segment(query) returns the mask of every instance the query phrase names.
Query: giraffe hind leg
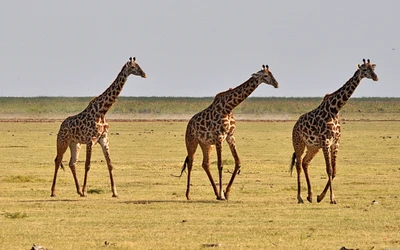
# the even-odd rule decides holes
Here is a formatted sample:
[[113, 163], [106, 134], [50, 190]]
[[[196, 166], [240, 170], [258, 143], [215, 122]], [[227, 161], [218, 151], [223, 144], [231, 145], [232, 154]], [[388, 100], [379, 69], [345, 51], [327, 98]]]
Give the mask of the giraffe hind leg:
[[212, 176], [210, 169], [210, 158], [213, 146], [206, 144], [200, 144], [201, 148], [203, 152], [203, 159], [202, 166], [206, 173], [213, 188], [213, 190], [216, 196], [217, 200], [222, 200], [221, 194], [218, 189]]
[[61, 166], [64, 170], [64, 168], [62, 164], [62, 159], [64, 154], [68, 147], [68, 143], [60, 138], [57, 138], [57, 154], [55, 160], [54, 158], [55, 168], [54, 174], [53, 181], [51, 189], [51, 197], [55, 197], [56, 195], [56, 182], [58, 171]]
[[297, 197], [298, 203], [304, 203], [304, 202], [301, 196], [301, 185], [302, 157], [303, 154], [305, 149], [305, 144], [299, 134], [295, 132], [293, 132], [292, 140], [294, 151], [292, 158], [292, 162], [291, 169], [293, 168], [293, 164], [295, 164], [296, 168], [297, 176]]
[[310, 179], [308, 170], [309, 164], [311, 161], [319, 151], [319, 148], [312, 147], [308, 147], [307, 150], [307, 151], [302, 161], [302, 169], [303, 169], [306, 180], [308, 192], [307, 200], [311, 203], [312, 203], [312, 197], [313, 193]]
[[83, 193], [81, 192], [79, 182], [77, 177], [76, 166], [77, 160], [79, 156], [80, 148], [81, 148], [80, 144], [75, 142], [71, 142], [69, 146], [71, 155], [69, 163], [69, 166], [71, 170], [74, 180], [76, 187], [77, 193], [81, 196], [83, 196]]
[[186, 143], [187, 150], [188, 154], [186, 158], [185, 159], [181, 172], [181, 176], [185, 169], [187, 169], [187, 184], [185, 196], [186, 196], [187, 200], [190, 200], [191, 198], [190, 193], [190, 189], [191, 183], [190, 185], [191, 174], [194, 158], [194, 157], [198, 144], [196, 141], [191, 141], [187, 140]]

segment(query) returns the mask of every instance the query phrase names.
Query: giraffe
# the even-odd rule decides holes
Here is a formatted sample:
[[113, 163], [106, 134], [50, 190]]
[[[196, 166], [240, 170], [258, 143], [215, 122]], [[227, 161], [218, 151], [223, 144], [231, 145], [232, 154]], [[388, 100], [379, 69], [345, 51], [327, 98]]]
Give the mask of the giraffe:
[[[228, 199], [229, 194], [231, 187], [236, 175], [240, 172], [241, 163], [237, 152], [234, 134], [236, 126], [232, 110], [244, 100], [262, 83], [268, 84], [278, 88], [278, 83], [275, 79], [268, 66], [263, 65], [261, 70], [253, 74], [247, 81], [233, 89], [227, 90], [216, 95], [212, 103], [209, 107], [193, 116], [188, 123], [185, 138], [186, 146], [188, 154], [184, 162], [181, 173], [187, 168], [187, 183], [186, 198], [190, 201], [190, 180], [192, 167], [195, 153], [199, 144], [203, 153], [203, 159], [202, 166], [206, 173], [210, 181], [217, 199], [220, 200]], [[235, 168], [223, 197], [222, 192], [222, 144], [225, 139], [229, 146], [235, 162]], [[210, 171], [210, 157], [214, 144], [216, 147], [218, 163], [219, 183], [219, 190], [217, 187]]]
[[[55, 159], [55, 169], [53, 182], [51, 190], [51, 196], [54, 197], [56, 195], [55, 190], [57, 174], [60, 166], [64, 169], [62, 162], [63, 155], [69, 146], [71, 154], [69, 164], [75, 183], [78, 194], [83, 197], [87, 196], [87, 177], [90, 166], [92, 148], [97, 142], [101, 145], [103, 153], [107, 163], [110, 178], [113, 197], [118, 197], [113, 176], [113, 166], [111, 162], [109, 150], [108, 132], [109, 126], [106, 121], [105, 115], [115, 102], [128, 78], [132, 74], [146, 79], [146, 74], [136, 62], [135, 58], [129, 58], [129, 60], [122, 68], [114, 82], [100, 95], [91, 100], [87, 107], [79, 114], [66, 118], [61, 125], [57, 137], [57, 155]], [[84, 182], [81, 192], [76, 172], [76, 164], [79, 154], [81, 148], [81, 144], [86, 144], [86, 156]]]
[[[338, 153], [339, 144], [341, 133], [341, 127], [338, 114], [341, 109], [349, 99], [363, 78], [371, 79], [378, 82], [378, 78], [374, 71], [376, 65], [370, 63], [370, 60], [363, 59], [363, 64], [358, 66], [358, 68], [354, 74], [341, 88], [330, 94], [326, 94], [321, 103], [316, 109], [302, 115], [294, 125], [292, 135], [292, 141], [294, 149], [291, 165], [291, 173], [293, 170], [294, 165], [296, 165], [297, 175], [297, 197], [298, 203], [302, 203], [300, 178], [301, 170], [303, 169], [307, 184], [308, 190], [307, 200], [312, 203], [312, 190], [308, 170], [309, 164], [322, 147], [324, 156], [328, 178], [327, 184], [321, 194], [317, 196], [317, 202], [322, 201], [329, 187], [330, 190], [330, 204], [336, 204], [332, 186], [332, 181], [336, 175], [336, 161]], [[307, 149], [304, 157], [302, 158], [305, 149]]]

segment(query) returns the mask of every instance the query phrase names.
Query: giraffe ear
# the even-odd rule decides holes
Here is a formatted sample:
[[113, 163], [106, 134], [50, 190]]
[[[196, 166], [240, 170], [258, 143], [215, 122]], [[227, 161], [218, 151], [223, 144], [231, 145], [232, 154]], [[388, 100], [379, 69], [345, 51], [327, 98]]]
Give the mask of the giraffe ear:
[[357, 68], [360, 69], [361, 68], [360, 64], [357, 64]]
[[374, 68], [375, 70], [376, 64], [372, 64], [371, 66], [374, 71]]

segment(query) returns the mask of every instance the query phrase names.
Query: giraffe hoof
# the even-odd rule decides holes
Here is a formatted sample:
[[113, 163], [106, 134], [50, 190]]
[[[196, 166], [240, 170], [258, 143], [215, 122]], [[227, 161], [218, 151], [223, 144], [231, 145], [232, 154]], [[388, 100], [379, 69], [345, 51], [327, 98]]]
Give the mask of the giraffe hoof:
[[217, 198], [215, 199], [220, 200], [225, 200], [225, 198], [221, 196], [217, 196]]
[[311, 204], [312, 202], [312, 198], [311, 197], [307, 197], [307, 199]]
[[335, 200], [334, 200], [329, 203], [331, 204], [337, 204]]
[[322, 201], [324, 197], [321, 197], [319, 194], [317, 197], [317, 201], [318, 203]]
[[224, 193], [225, 200], [228, 200], [229, 195], [225, 190]]

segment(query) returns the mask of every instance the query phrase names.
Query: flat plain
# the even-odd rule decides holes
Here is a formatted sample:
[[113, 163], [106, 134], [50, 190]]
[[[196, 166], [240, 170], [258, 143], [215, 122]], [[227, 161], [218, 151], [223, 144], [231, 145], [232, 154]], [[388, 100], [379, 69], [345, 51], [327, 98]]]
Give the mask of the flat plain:
[[[165, 120], [154, 121], [109, 121], [111, 155], [115, 168], [115, 178], [119, 197], [112, 199], [107, 168], [99, 145], [94, 148], [88, 182], [89, 186], [88, 198], [80, 198], [76, 192], [71, 173], [68, 167], [69, 151], [64, 156], [65, 171], [59, 171], [56, 197], [50, 197], [50, 189], [54, 171], [55, 143], [60, 121], [32, 122], [22, 121], [0, 121], [2, 140], [0, 147], [0, 249], [30, 249], [34, 243], [50, 249], [204, 249], [216, 247], [223, 249], [339, 249], [343, 246], [350, 249], [400, 249], [400, 138], [399, 121], [345, 120], [338, 160], [338, 173], [333, 185], [338, 204], [330, 205], [328, 196], [320, 203], [297, 204], [295, 172], [292, 177], [288, 171], [293, 150], [291, 142], [291, 130], [295, 121], [237, 121], [236, 141], [242, 163], [242, 172], [236, 177], [229, 201], [217, 201], [205, 173], [201, 167], [201, 149], [197, 150], [192, 177], [191, 201], [185, 199], [186, 175], [177, 178], [186, 155], [184, 137], [187, 121]], [[323, 157], [321, 151], [312, 162], [309, 169], [315, 198], [321, 192], [327, 180]], [[233, 167], [233, 159], [226, 144], [224, 144], [224, 187], [226, 185]], [[83, 146], [78, 165], [78, 175], [82, 183], [85, 155]], [[214, 151], [211, 167], [217, 178], [216, 156]], [[306, 197], [305, 181], [303, 177], [303, 197]]]

